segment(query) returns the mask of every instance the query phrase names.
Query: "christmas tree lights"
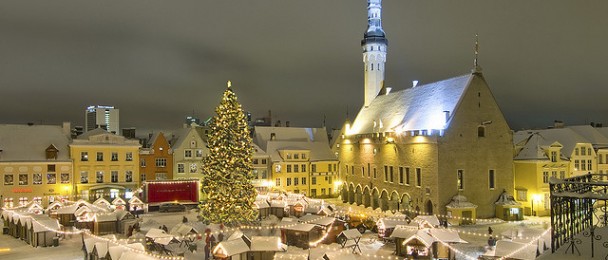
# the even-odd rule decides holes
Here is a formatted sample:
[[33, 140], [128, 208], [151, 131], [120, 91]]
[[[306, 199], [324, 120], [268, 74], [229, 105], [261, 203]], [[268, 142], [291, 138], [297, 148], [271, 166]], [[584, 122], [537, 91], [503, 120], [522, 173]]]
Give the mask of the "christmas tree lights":
[[254, 177], [252, 173], [252, 159], [253, 149], [246, 118], [236, 95], [231, 88], [232, 83], [228, 82], [228, 86], [216, 111], [217, 115], [213, 117], [209, 126], [210, 130], [208, 140], [209, 156], [204, 159], [202, 165], [204, 176], [201, 180], [201, 187], [203, 195], [200, 213], [202, 220], [208, 223], [221, 223], [229, 225], [249, 222], [255, 220], [258, 214], [254, 203], [257, 193], [251, 182]]

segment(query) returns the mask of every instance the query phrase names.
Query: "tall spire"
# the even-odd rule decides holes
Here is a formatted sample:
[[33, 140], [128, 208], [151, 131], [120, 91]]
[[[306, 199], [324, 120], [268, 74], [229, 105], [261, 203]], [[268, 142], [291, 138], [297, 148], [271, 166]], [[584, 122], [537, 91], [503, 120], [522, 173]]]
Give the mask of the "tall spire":
[[476, 32], [475, 36], [474, 55], [474, 67], [472, 71], [474, 73], [481, 73], [482, 69], [479, 65], [478, 62], [479, 48], [479, 44], [478, 35]]
[[363, 51], [364, 73], [365, 82], [364, 91], [364, 106], [367, 107], [378, 94], [384, 85], [384, 74], [388, 41], [385, 37], [385, 33], [382, 27], [381, 15], [382, 11], [382, 0], [367, 0], [367, 7], [368, 25], [361, 43]]

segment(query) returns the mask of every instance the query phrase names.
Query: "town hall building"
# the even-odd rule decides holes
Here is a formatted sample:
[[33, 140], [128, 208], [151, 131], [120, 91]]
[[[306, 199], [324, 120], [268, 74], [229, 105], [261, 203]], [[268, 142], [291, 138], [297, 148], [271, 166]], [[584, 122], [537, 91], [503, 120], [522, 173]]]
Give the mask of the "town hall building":
[[431, 83], [419, 85], [393, 92], [383, 83], [388, 44], [381, 22], [381, 0], [368, 0], [368, 26], [362, 41], [364, 68], [364, 104], [353, 121], [347, 121], [335, 146], [340, 162], [340, 174], [343, 180], [342, 197], [344, 201], [369, 207], [413, 213], [438, 214], [449, 214], [448, 204], [452, 206], [466, 198], [471, 203], [462, 203], [472, 208], [461, 216], [482, 218], [521, 213], [505, 208], [505, 212], [497, 212], [496, 206], [512, 197], [509, 193], [513, 191], [513, 154], [512, 133], [477, 63], [477, 49], [474, 65], [471, 73]]

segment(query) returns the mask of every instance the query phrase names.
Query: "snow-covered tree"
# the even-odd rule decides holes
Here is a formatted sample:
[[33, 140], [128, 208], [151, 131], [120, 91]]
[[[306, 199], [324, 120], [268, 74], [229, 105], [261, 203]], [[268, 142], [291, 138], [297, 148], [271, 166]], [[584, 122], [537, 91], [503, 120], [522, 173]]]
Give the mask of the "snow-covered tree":
[[231, 88], [232, 83], [228, 82], [228, 86], [216, 111], [215, 115], [209, 126], [208, 144], [209, 154], [203, 161], [202, 168], [204, 176], [201, 181], [201, 186], [203, 197], [200, 206], [200, 216], [203, 221], [209, 223], [221, 223], [230, 225], [252, 221], [256, 219], [258, 214], [254, 204], [257, 193], [251, 182], [254, 177], [252, 173], [252, 159], [253, 149], [245, 114], [235, 94]]

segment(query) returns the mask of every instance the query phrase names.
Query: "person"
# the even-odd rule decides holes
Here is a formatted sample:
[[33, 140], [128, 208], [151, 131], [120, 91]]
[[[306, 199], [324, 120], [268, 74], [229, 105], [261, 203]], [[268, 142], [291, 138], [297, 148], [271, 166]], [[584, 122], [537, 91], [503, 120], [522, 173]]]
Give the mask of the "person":
[[182, 223], [187, 223], [188, 222], [188, 218], [185, 216], [183, 216]]
[[496, 239], [494, 239], [491, 235], [488, 240], [488, 246], [492, 247], [496, 245]]
[[488, 231], [489, 235], [492, 235], [493, 231], [494, 230], [490, 227], [492, 226], [488, 227]]
[[412, 247], [411, 253], [412, 259], [418, 259], [418, 254], [419, 256], [417, 249], [413, 248]]

